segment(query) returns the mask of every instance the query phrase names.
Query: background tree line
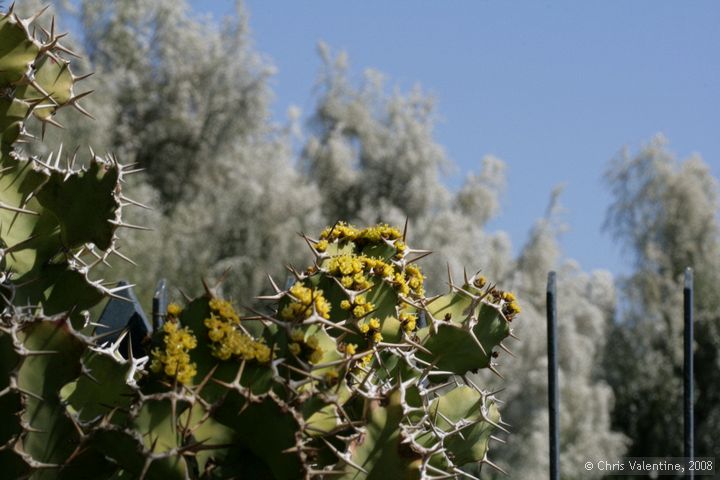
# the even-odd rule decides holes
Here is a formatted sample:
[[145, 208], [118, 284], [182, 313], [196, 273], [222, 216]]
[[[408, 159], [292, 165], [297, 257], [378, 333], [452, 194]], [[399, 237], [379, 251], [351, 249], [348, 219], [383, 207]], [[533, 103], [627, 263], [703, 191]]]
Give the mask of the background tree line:
[[[380, 72], [367, 71], [361, 83], [350, 81], [347, 56], [320, 45], [319, 91], [309, 124], [301, 124], [296, 113], [284, 124], [275, 123], [270, 114], [272, 65], [253, 47], [243, 7], [220, 27], [195, 17], [184, 3], [176, 0], [118, 0], [114, 2], [83, 1], [54, 3], [61, 25], [77, 30], [75, 48], [82, 57], [83, 70], [96, 73], [84, 84], [97, 92], [84, 102], [97, 121], [79, 123], [71, 111], [58, 119], [67, 128], [47, 132], [68, 148], [87, 143], [99, 152], [112, 151], [125, 163], [136, 163], [145, 170], [126, 186], [129, 196], [153, 209], [134, 209], [132, 223], [153, 226], [153, 232], [127, 232], [124, 253], [142, 266], [112, 265], [147, 299], [157, 279], [163, 277], [180, 290], [197, 291], [200, 277], [219, 277], [226, 272], [225, 294], [245, 304], [267, 287], [266, 273], [284, 279], [283, 264], [305, 264], [306, 251], [297, 232], [311, 233], [340, 219], [362, 224], [380, 221], [402, 225], [407, 217], [413, 244], [440, 246], [423, 264], [429, 278], [444, 279], [447, 264], [459, 275], [461, 265], [469, 265], [517, 292], [524, 309], [515, 331], [522, 340], [511, 345], [517, 358], [503, 354], [501, 369], [508, 381], [493, 380], [506, 388], [504, 416], [514, 431], [494, 460], [512, 473], [510, 478], [543, 478], [547, 471], [547, 431], [544, 296], [546, 273], [553, 268], [559, 271], [562, 469], [567, 478], [591, 478], [582, 465], [589, 455], [598, 457], [682, 455], [682, 274], [686, 265], [695, 267], [697, 322], [697, 455], [717, 455], [720, 426], [720, 298], [715, 290], [720, 283], [720, 233], [718, 229], [718, 184], [701, 157], [678, 160], [662, 136], [655, 137], [637, 151], [624, 151], [608, 163], [606, 181], [615, 201], [608, 207], [606, 227], [626, 248], [634, 268], [629, 276], [615, 279], [606, 271], [587, 272], [561, 254], [557, 238], [563, 226], [558, 214], [558, 192], [550, 192], [548, 214], [536, 222], [518, 256], [512, 254], [510, 239], [502, 232], [487, 231], [486, 224], [497, 214], [506, 180], [504, 161], [489, 155], [456, 191], [442, 183], [442, 173], [452, 164], [433, 136], [434, 101], [420, 89], [390, 92]], [[33, 0], [18, 5], [25, 11], [37, 10], [39, 3]], [[438, 283], [428, 286], [430, 291], [446, 288]]]

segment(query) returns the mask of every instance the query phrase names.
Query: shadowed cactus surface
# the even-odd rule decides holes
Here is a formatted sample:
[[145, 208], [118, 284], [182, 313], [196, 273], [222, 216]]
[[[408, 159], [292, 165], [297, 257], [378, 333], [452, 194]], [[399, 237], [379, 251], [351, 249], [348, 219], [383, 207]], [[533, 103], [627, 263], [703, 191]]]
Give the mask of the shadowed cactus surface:
[[0, 330], [0, 469], [8, 478], [293, 479], [473, 478], [461, 468], [478, 462], [494, 466], [487, 456], [493, 432], [503, 429], [495, 397], [466, 374], [485, 368], [496, 372], [493, 360], [520, 309], [512, 293], [501, 291], [479, 275], [451, 284], [448, 294], [427, 298], [419, 260], [430, 252], [408, 247], [404, 232], [383, 224], [361, 230], [341, 222], [323, 231], [317, 239], [305, 238], [315, 260], [305, 271], [292, 270], [293, 280], [285, 291], [274, 282], [265, 308], [240, 311], [207, 287], [204, 296], [168, 308], [165, 321], [145, 344], [145, 352], [121, 351], [122, 337], [109, 346], [93, 334], [88, 309], [116, 291], [88, 276], [94, 266], [118, 255], [117, 229], [123, 226], [122, 207], [134, 203], [120, 193], [123, 176], [133, 172], [110, 156], [101, 158], [93, 153], [84, 168], [74, 169], [75, 154], [62, 156], [62, 149], [44, 159], [26, 155], [21, 148], [33, 123], [56, 124], [53, 113], [66, 106], [78, 108], [77, 77], [72, 74], [59, 35], [32, 27], [33, 18], [24, 21], [11, 12], [0, 15], [0, 128], [0, 226], [3, 306]]

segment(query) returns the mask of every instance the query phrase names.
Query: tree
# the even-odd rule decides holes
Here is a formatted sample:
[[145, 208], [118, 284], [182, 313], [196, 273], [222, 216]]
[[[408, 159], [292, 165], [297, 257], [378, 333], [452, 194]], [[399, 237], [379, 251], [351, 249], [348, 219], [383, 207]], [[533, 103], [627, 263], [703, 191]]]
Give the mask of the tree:
[[600, 362], [615, 305], [615, 291], [612, 277], [608, 271], [583, 272], [575, 261], [563, 260], [556, 237], [563, 227], [559, 221], [558, 190], [553, 193], [547, 218], [539, 220], [514, 265], [513, 284], [519, 298], [524, 299], [522, 314], [514, 331], [520, 340], [511, 346], [516, 358], [504, 358], [502, 370], [509, 380], [502, 395], [507, 402], [503, 412], [512, 432], [499, 460], [510, 471], [513, 478], [543, 478], [549, 470], [549, 430], [547, 400], [547, 335], [545, 317], [545, 292], [547, 273], [555, 268], [558, 272], [558, 345], [560, 392], [560, 463], [564, 478], [600, 478], [603, 472], [587, 472], [584, 467], [585, 461], [618, 458], [625, 452], [627, 438], [611, 428], [610, 412], [613, 404], [613, 392], [604, 380]]
[[[302, 165], [306, 174], [320, 192], [322, 212], [329, 224], [339, 220], [370, 224], [380, 221], [402, 225], [407, 219], [412, 239], [416, 244], [441, 245], [439, 250], [421, 263], [429, 278], [446, 278], [447, 264], [458, 273], [460, 265], [470, 265], [499, 280], [507, 276], [506, 267], [510, 258], [510, 241], [504, 233], [491, 234], [484, 231], [484, 225], [498, 212], [499, 198], [505, 183], [503, 161], [491, 156], [484, 157], [479, 175], [469, 174], [459, 192], [451, 192], [442, 182], [441, 177], [451, 163], [443, 149], [434, 139], [433, 130], [435, 119], [433, 99], [416, 87], [406, 95], [395, 89], [389, 94], [381, 73], [366, 70], [362, 84], [355, 87], [348, 78], [347, 56], [343, 53], [333, 57], [327, 47], [321, 44], [319, 50], [325, 65], [320, 80], [321, 93], [311, 123], [311, 132], [303, 151]], [[432, 291], [445, 289], [447, 285], [437, 282], [429, 286]]]
[[720, 427], [720, 377], [718, 373], [720, 341], [720, 299], [714, 291], [720, 279], [720, 232], [718, 222], [718, 184], [699, 154], [680, 162], [668, 148], [666, 139], [659, 134], [635, 154], [624, 151], [612, 162], [606, 176], [614, 197], [614, 203], [609, 207], [606, 226], [631, 253], [635, 265], [634, 272], [621, 282], [622, 304], [621, 317], [608, 341], [605, 362], [608, 378], [617, 398], [612, 422], [633, 440], [629, 454], [638, 456], [682, 455], [682, 374], [683, 370], [682, 339], [682, 283], [685, 266], [694, 268], [697, 318], [695, 354], [697, 389], [696, 413], [697, 431], [696, 454], [712, 456], [718, 451], [717, 432]]
[[90, 81], [103, 85], [104, 98], [95, 97], [88, 107], [99, 120], [101, 133], [90, 142], [97, 151], [111, 151], [124, 163], [136, 164], [143, 172], [126, 188], [128, 196], [155, 209], [137, 214], [132, 223], [149, 226], [154, 231], [129, 235], [125, 254], [144, 265], [141, 271], [119, 267], [144, 292], [150, 292], [159, 277], [167, 277], [173, 286], [196, 290], [201, 277], [218, 277], [229, 267], [231, 276], [224, 284], [228, 295], [245, 300], [260, 292], [266, 281], [261, 272], [285, 275], [277, 265], [297, 259], [303, 242], [295, 233], [320, 227], [314, 191], [293, 168], [291, 136], [286, 128], [271, 123], [269, 108], [271, 93], [266, 81], [274, 68], [254, 50], [241, 3], [234, 19], [227, 19], [222, 28], [191, 13], [184, 1], [121, 1], [115, 2], [83, 1], [75, 15], [84, 32], [82, 47], [95, 74]]

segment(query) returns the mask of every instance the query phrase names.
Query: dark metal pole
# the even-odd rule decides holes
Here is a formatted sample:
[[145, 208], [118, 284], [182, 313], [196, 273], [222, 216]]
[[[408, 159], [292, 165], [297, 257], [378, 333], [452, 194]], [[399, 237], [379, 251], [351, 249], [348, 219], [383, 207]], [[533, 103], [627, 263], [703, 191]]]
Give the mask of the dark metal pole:
[[[684, 456], [691, 462], [694, 458], [694, 410], [693, 406], [694, 388], [694, 380], [693, 343], [694, 337], [693, 314], [693, 300], [694, 294], [693, 277], [693, 273], [692, 269], [688, 267], [685, 272], [684, 285]], [[689, 478], [694, 478], [694, 471], [689, 471]]]
[[556, 273], [552, 271], [548, 273], [547, 292], [546, 296], [547, 306], [547, 344], [548, 366], [548, 391], [550, 458], [550, 480], [559, 480], [559, 404], [558, 372], [557, 349], [557, 317], [556, 294]]

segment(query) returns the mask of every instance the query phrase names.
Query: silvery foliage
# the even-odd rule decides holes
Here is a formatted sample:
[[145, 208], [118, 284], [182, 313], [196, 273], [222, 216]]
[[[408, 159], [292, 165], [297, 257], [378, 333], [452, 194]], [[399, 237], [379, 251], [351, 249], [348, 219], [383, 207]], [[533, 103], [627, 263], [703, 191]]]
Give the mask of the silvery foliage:
[[613, 405], [613, 392], [604, 380], [600, 363], [615, 304], [615, 290], [611, 274], [606, 271], [584, 272], [576, 262], [562, 259], [557, 237], [564, 227], [559, 220], [558, 189], [553, 193], [547, 216], [537, 222], [513, 266], [512, 284], [519, 298], [523, 299], [523, 311], [514, 330], [520, 341], [509, 343], [515, 355], [514, 359], [500, 351], [499, 369], [509, 381], [494, 383], [506, 389], [499, 395], [506, 401], [503, 410], [504, 419], [511, 425], [507, 444], [498, 449], [500, 465], [510, 472], [511, 478], [544, 478], [549, 470], [549, 431], [547, 401], [547, 334], [545, 316], [545, 299], [547, 272], [557, 270], [558, 312], [558, 349], [561, 407], [560, 426], [561, 430], [560, 457], [563, 476], [570, 478], [600, 478], [597, 473], [586, 472], [584, 462], [595, 459], [619, 458], [625, 451], [627, 440], [625, 436], [612, 430], [610, 415]]
[[605, 364], [618, 399], [613, 420], [634, 440], [630, 453], [636, 455], [668, 455], [683, 449], [682, 397], [683, 341], [682, 290], [684, 269], [688, 265], [694, 267], [696, 320], [697, 442], [697, 455], [713, 455], [719, 447], [716, 433], [720, 427], [720, 354], [720, 301], [716, 291], [720, 280], [720, 232], [718, 222], [718, 184], [707, 165], [698, 154], [681, 161], [669, 150], [667, 140], [659, 134], [637, 152], [622, 151], [612, 163], [606, 176], [615, 200], [608, 210], [607, 227], [626, 246], [634, 261], [634, 273], [621, 281], [621, 318], [608, 343]]
[[236, 18], [225, 21], [221, 29], [209, 19], [198, 18], [190, 13], [186, 3], [173, 0], [100, 2], [82, 1], [75, 14], [84, 32], [82, 48], [95, 75], [90, 79], [102, 93], [90, 96], [94, 103], [87, 106], [97, 118], [95, 126], [99, 133], [90, 143], [98, 151], [112, 151], [124, 163], [135, 163], [144, 170], [127, 189], [131, 196], [154, 209], [138, 212], [132, 222], [153, 228], [153, 232], [132, 232], [126, 236], [126, 254], [142, 265], [141, 269], [118, 267], [144, 292], [151, 292], [155, 280], [166, 276], [174, 286], [195, 292], [202, 277], [219, 278], [228, 269], [225, 294], [246, 300], [265, 286], [267, 271], [284, 278], [283, 262], [297, 261], [303, 243], [296, 232], [316, 230], [320, 224], [315, 190], [293, 169], [291, 129], [271, 123], [269, 107], [272, 96], [266, 80], [275, 69], [253, 49], [244, 12], [239, 6]]
[[[483, 270], [489, 276], [500, 279], [506, 276], [505, 266], [510, 256], [510, 241], [504, 233], [488, 234], [483, 227], [499, 210], [499, 197], [505, 185], [504, 163], [490, 155], [483, 159], [479, 173], [469, 175], [458, 193], [450, 191], [441, 180], [452, 165], [443, 149], [433, 138], [435, 116], [433, 99], [417, 87], [406, 93], [388, 88], [381, 74], [372, 70], [366, 71], [358, 87], [350, 80], [345, 53], [333, 56], [326, 45], [320, 44], [320, 52], [324, 65], [319, 82], [321, 92], [310, 127], [310, 135], [303, 150], [302, 166], [323, 196], [322, 207], [325, 218], [331, 223], [340, 219], [363, 224], [381, 221], [401, 225], [408, 219], [410, 237], [414, 243], [438, 248], [422, 264], [429, 278], [446, 278], [447, 263], [459, 275], [462, 265]], [[429, 286], [430, 291], [438, 291], [447, 287], [440, 283]]]

